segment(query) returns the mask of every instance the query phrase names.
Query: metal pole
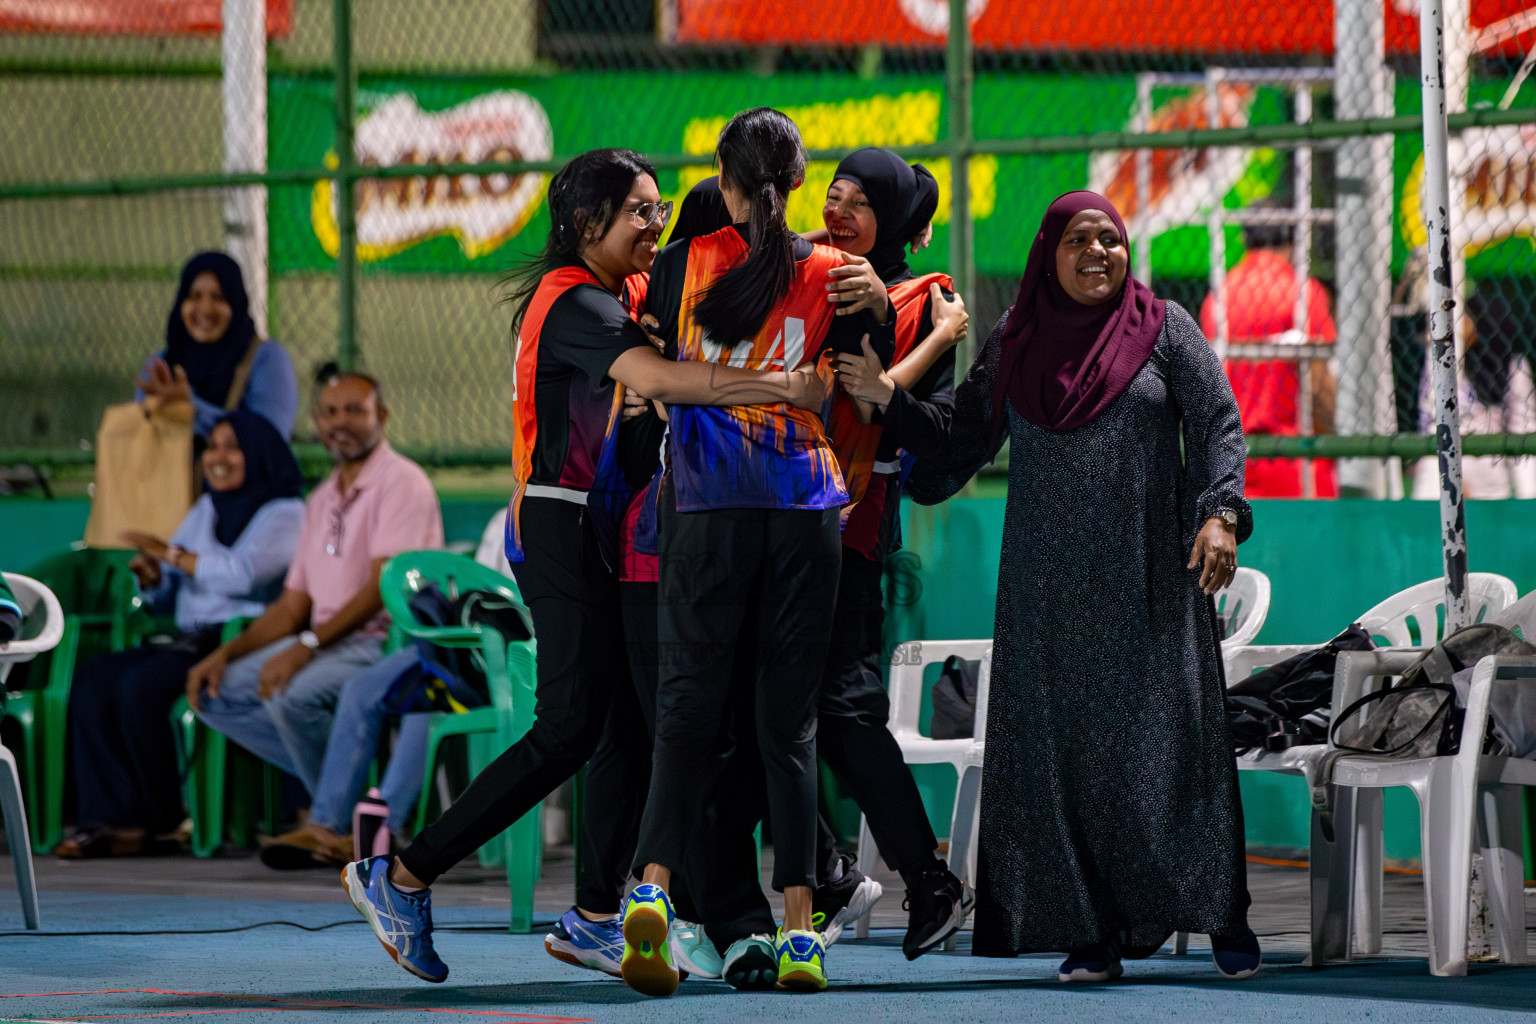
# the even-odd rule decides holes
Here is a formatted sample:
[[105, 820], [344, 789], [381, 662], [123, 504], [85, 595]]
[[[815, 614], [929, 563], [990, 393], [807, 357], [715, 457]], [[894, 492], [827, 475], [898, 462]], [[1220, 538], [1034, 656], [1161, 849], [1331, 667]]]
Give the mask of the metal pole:
[[1441, 535], [1446, 586], [1445, 611], [1447, 633], [1471, 623], [1467, 590], [1467, 546], [1463, 500], [1455, 335], [1455, 304], [1452, 274], [1446, 80], [1444, 43], [1442, 35], [1442, 0], [1422, 0], [1420, 14], [1422, 107], [1424, 142], [1424, 207], [1430, 263], [1429, 286], [1430, 353], [1436, 424], [1436, 444], [1440, 483]]
[[[1134, 251], [1137, 279], [1150, 286], [1152, 280], [1150, 199], [1152, 187], [1152, 150], [1140, 149], [1135, 152], [1135, 179], [1136, 215], [1148, 227], [1140, 232], [1141, 237], [1135, 244]], [[1134, 124], [1136, 132], [1147, 132], [1151, 130], [1154, 107], [1154, 73], [1143, 72], [1137, 75], [1137, 104]]]
[[[1293, 307], [1293, 329], [1305, 345], [1315, 343], [1309, 318], [1308, 283], [1310, 278], [1312, 234], [1312, 149], [1302, 145], [1293, 152], [1293, 208], [1297, 216], [1294, 225], [1292, 260], [1297, 289]], [[1309, 357], [1298, 361], [1298, 433], [1305, 436], [1315, 433], [1313, 399], [1313, 362]], [[1299, 123], [1311, 121], [1313, 113], [1313, 98], [1310, 84], [1300, 83], [1294, 91], [1294, 120]], [[1308, 458], [1301, 461], [1302, 496], [1309, 499], [1316, 497], [1314, 462]]]
[[[226, 172], [265, 172], [267, 163], [266, 4], [261, 0], [222, 0], [222, 103], [224, 158], [223, 167]], [[225, 247], [242, 268], [249, 299], [249, 309], [259, 335], [265, 337], [268, 333], [268, 245], [267, 192], [259, 185], [226, 190], [224, 205]]]
[[[1336, 432], [1347, 435], [1394, 433], [1388, 306], [1391, 298], [1390, 259], [1393, 201], [1390, 140], [1363, 132], [1341, 143], [1336, 154], [1337, 189], [1335, 231], [1337, 358]], [[1356, 118], [1381, 117], [1391, 111], [1391, 83], [1385, 67], [1385, 7], [1377, 0], [1336, 0], [1335, 11], [1334, 103], [1336, 116]], [[1391, 492], [1386, 467], [1381, 460], [1348, 459], [1337, 466], [1341, 493], [1347, 496], [1386, 497]]]
[[[974, 238], [969, 185], [969, 170], [973, 139], [971, 102], [974, 80], [974, 65], [966, 0], [949, 0], [949, 26], [946, 55], [946, 96], [949, 116], [948, 135], [951, 169], [950, 252], [950, 274], [957, 290], [975, 307], [974, 282]], [[977, 348], [976, 332], [972, 331], [962, 340], [958, 360], [962, 367], [968, 367]]]
[[[1220, 196], [1214, 198], [1207, 219], [1209, 254], [1209, 281], [1216, 332], [1213, 347], [1219, 359], [1225, 359], [1230, 337], [1230, 329], [1226, 297], [1226, 242], [1225, 231], [1226, 221]], [[1205, 97], [1208, 127], [1219, 128], [1221, 123], [1221, 109], [1220, 90], [1223, 74], [1220, 68], [1208, 67], [1205, 74]]]
[[333, 69], [335, 84], [335, 123], [334, 146], [337, 165], [333, 188], [335, 200], [339, 239], [336, 270], [338, 289], [337, 361], [343, 370], [354, 369], [359, 359], [355, 333], [356, 294], [358, 270], [356, 251], [354, 116], [355, 73], [352, 62], [351, 15], [351, 0], [333, 0]]

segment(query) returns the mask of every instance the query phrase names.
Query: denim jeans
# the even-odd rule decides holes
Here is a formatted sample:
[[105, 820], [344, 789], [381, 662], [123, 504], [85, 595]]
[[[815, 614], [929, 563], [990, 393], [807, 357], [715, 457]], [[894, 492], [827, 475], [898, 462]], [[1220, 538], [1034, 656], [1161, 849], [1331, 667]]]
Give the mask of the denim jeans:
[[337, 701], [346, 681], [382, 659], [382, 638], [355, 634], [316, 652], [314, 658], [292, 677], [286, 691], [263, 702], [259, 695], [259, 675], [267, 660], [296, 643], [296, 637], [284, 638], [231, 663], [225, 670], [217, 698], [204, 697], [198, 716], [213, 728], [275, 766], [298, 777], [313, 796], [316, 790]]
[[[362, 794], [378, 747], [380, 736], [388, 718], [382, 700], [399, 676], [418, 662], [414, 645], [393, 653], [349, 679], [341, 691], [317, 783], [312, 791], [311, 821], [344, 835], [350, 831], [353, 807]], [[423, 776], [430, 719], [428, 712], [402, 715], [399, 732], [379, 788], [385, 804], [389, 807], [389, 826], [396, 834], [406, 834], [412, 824]]]

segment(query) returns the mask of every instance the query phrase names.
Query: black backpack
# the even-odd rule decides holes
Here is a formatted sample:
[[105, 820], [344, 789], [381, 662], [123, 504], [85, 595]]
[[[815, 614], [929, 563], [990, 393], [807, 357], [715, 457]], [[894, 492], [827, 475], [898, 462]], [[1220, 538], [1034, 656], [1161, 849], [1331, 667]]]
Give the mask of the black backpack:
[[[425, 711], [461, 711], [489, 704], [489, 689], [483, 657], [479, 650], [440, 646], [420, 638], [415, 641], [418, 662], [396, 679], [385, 699], [385, 705], [394, 713]], [[465, 591], [452, 600], [433, 582], [429, 582], [409, 598], [408, 606], [420, 624], [431, 626], [477, 625], [493, 629], [507, 643], [532, 639], [532, 624], [524, 607], [499, 594], [479, 589]]]
[[966, 660], [957, 655], [946, 658], [931, 695], [932, 711], [930, 723], [930, 737], [934, 739], [950, 739], [973, 738], [975, 733], [975, 715], [980, 662], [976, 660]]
[[1226, 692], [1229, 725], [1235, 750], [1239, 755], [1255, 748], [1281, 750], [1293, 745], [1323, 743], [1327, 740], [1336, 660], [1340, 650], [1368, 651], [1375, 648], [1369, 634], [1358, 624], [1354, 624], [1323, 646], [1288, 658], [1230, 686]]

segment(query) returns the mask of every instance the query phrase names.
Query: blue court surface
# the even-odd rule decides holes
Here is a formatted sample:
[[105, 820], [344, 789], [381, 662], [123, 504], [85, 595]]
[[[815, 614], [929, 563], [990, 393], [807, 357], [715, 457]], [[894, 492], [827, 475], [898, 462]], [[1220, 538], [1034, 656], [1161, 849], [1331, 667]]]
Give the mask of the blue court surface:
[[[185, 859], [66, 865], [40, 857], [44, 934], [25, 935], [11, 894], [0, 890], [0, 1021], [217, 1020], [264, 1022], [458, 1020], [495, 1022], [778, 1021], [902, 1022], [1033, 1021], [1492, 1021], [1536, 1019], [1536, 969], [1475, 964], [1466, 979], [1433, 979], [1413, 952], [1414, 889], [1389, 894], [1388, 955], [1316, 971], [1302, 965], [1304, 935], [1266, 932], [1266, 927], [1293, 928], [1306, 907], [1295, 903], [1306, 875], [1293, 869], [1254, 870], [1254, 927], [1265, 936], [1267, 969], [1248, 983], [1223, 982], [1217, 975], [1198, 935], [1186, 957], [1168, 953], [1128, 966], [1125, 979], [1100, 986], [1062, 985], [1055, 980], [1055, 955], [1003, 960], [970, 958], [968, 932], [953, 953], [934, 953], [910, 965], [900, 955], [900, 886], [890, 885], [869, 939], [840, 941], [828, 956], [833, 988], [824, 995], [740, 994], [717, 982], [688, 980], [671, 1000], [646, 999], [611, 979], [556, 963], [542, 949], [542, 933], [517, 937], [505, 933], [506, 890], [483, 868], [464, 871], [439, 884], [438, 949], [453, 971], [445, 985], [421, 983], [392, 964], [344, 899], [331, 871], [273, 876], [249, 858], [202, 862]], [[539, 914], [551, 920], [569, 886], [569, 869], [552, 864], [540, 889]], [[96, 931], [168, 934], [70, 935]], [[211, 933], [274, 921], [291, 923]]]

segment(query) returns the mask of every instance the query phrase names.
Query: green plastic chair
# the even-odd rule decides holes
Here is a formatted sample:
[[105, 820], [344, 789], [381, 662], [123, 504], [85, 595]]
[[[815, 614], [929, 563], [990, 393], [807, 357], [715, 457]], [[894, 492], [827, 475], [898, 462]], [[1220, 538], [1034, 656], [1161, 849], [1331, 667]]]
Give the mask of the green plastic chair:
[[[179, 698], [171, 711], [171, 723], [178, 736], [178, 752], [185, 801], [192, 824], [191, 851], [198, 858], [212, 858], [222, 849], [226, 827], [237, 845], [250, 846], [256, 841], [255, 822], [261, 818], [269, 835], [276, 832], [281, 809], [281, 778], [278, 771], [236, 746], [232, 749], [226, 737], [198, 720], [185, 698]], [[240, 633], [250, 621], [242, 618], [225, 623], [220, 641], [226, 642]]]
[[[434, 713], [430, 724], [422, 794], [418, 804], [417, 829], [425, 826], [440, 743], [450, 736], [465, 736], [471, 749], [471, 768], [477, 771], [524, 736], [534, 722], [536, 645], [534, 640], [506, 642], [494, 630], [477, 626], [432, 627], [420, 624], [407, 606], [411, 596], [432, 582], [451, 598], [466, 590], [488, 590], [524, 605], [515, 581], [462, 556], [440, 551], [418, 551], [399, 554], [385, 565], [381, 578], [381, 596], [395, 626], [413, 639], [422, 639], [441, 646], [477, 650], [484, 659], [491, 704], [459, 714]], [[510, 932], [524, 935], [532, 930], [533, 893], [543, 859], [539, 804], [495, 840], [503, 849], [511, 897]]]
[[88, 548], [52, 554], [23, 572], [53, 590], [65, 612], [64, 635], [56, 648], [16, 668], [8, 683], [9, 691], [0, 718], [15, 721], [20, 733], [19, 765], [23, 776], [32, 852], [46, 855], [62, 839], [69, 696], [76, 665], [85, 658], [125, 648], [138, 641], [152, 622], [144, 611], [127, 564], [135, 552]]

